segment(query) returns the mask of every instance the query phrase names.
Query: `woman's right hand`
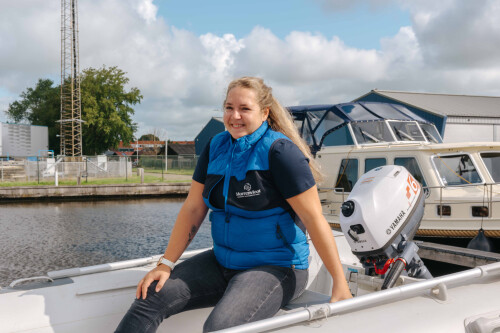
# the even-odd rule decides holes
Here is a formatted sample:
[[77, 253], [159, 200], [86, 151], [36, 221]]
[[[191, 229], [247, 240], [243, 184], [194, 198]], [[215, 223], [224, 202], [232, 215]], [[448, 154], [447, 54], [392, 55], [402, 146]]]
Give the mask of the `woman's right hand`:
[[142, 295], [142, 299], [146, 299], [148, 287], [150, 286], [153, 281], [158, 280], [157, 287], [156, 285], [155, 291], [157, 292], [161, 290], [165, 282], [169, 279], [171, 272], [171, 268], [165, 265], [161, 264], [146, 274], [144, 278], [139, 281], [136, 291], [136, 298], [139, 299]]
[[[169, 240], [167, 248], [165, 253], [168, 253], [168, 257], [177, 260], [182, 254], [192, 240], [207, 214], [208, 208], [204, 202], [203, 197], [204, 184], [198, 182], [193, 180], [187, 197], [178, 215]], [[162, 288], [165, 282], [169, 279], [171, 272], [171, 268], [163, 264], [161, 264], [146, 274], [144, 278], [138, 283], [136, 294], [136, 299], [146, 299], [149, 286], [155, 281], [158, 281], [155, 291], [159, 292]]]

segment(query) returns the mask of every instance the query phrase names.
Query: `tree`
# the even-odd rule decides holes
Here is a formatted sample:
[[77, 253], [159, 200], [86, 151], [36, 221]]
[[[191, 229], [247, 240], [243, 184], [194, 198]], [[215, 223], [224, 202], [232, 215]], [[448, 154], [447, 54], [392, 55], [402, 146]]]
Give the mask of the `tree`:
[[21, 123], [26, 122], [33, 125], [42, 125], [48, 127], [49, 139], [49, 149], [53, 149], [56, 155], [60, 151], [59, 139], [56, 137], [59, 132], [59, 125], [56, 121], [60, 119], [60, 86], [53, 86], [54, 82], [49, 79], [39, 79], [35, 88], [28, 88], [20, 95], [21, 99], [10, 104], [6, 113], [8, 117], [16, 123]]
[[142, 141], [160, 141], [160, 139], [156, 136], [153, 134], [144, 134], [137, 140]]
[[165, 129], [161, 128], [152, 128], [150, 133], [148, 134], [143, 135], [138, 139], [141, 141], [153, 141], [152, 150], [154, 154], [158, 154], [162, 153], [162, 150], [165, 151], [165, 146], [161, 144], [161, 141], [165, 141], [167, 136], [167, 133]]
[[90, 68], [83, 71], [81, 83], [82, 105], [83, 131], [83, 148], [84, 154], [97, 154], [102, 152], [109, 148], [118, 146], [121, 139], [125, 145], [134, 140], [133, 135], [137, 128], [137, 124], [133, 122], [131, 117], [134, 113], [132, 106], [139, 103], [143, 97], [138, 88], [133, 87], [128, 91], [124, 90], [129, 81], [124, 72], [116, 67], [111, 67], [107, 68], [104, 66], [100, 69], [96, 69]]

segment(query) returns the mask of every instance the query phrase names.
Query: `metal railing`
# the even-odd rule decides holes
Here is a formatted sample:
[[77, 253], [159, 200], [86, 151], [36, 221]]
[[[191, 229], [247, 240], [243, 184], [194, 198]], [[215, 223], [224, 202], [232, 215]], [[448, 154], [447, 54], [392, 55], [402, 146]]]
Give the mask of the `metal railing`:
[[316, 320], [340, 315], [355, 312], [369, 307], [401, 301], [424, 295], [438, 300], [443, 302], [447, 300], [448, 296], [448, 289], [465, 286], [471, 283], [479, 283], [490, 280], [497, 277], [500, 273], [500, 262], [491, 264], [456, 273], [430, 279], [418, 281], [410, 284], [400, 286], [355, 297], [351, 299], [339, 301], [334, 303], [327, 303], [310, 306], [299, 310], [270, 318], [218, 331], [216, 332], [233, 333], [249, 333], [268, 332], [274, 329], [283, 329], [291, 325], [302, 324]]
[[[494, 203], [500, 203], [500, 189], [495, 189], [494, 186], [500, 186], [500, 183], [494, 183], [474, 184], [472, 185], [468, 184], [448, 186], [429, 186], [423, 187], [426, 197], [426, 204], [434, 204], [440, 207], [447, 206], [453, 206], [467, 204], [475, 204], [486, 207], [488, 212], [487, 216], [482, 216], [485, 218], [491, 218], [493, 216]], [[350, 193], [341, 188], [322, 187], [318, 189], [321, 192], [331, 192], [339, 195], [339, 200], [335, 200], [334, 197], [323, 198], [322, 203], [323, 206], [330, 205], [341, 205], [347, 198]], [[473, 189], [473, 188], [477, 189], [479, 195], [479, 192], [484, 193], [480, 196], [478, 195], [476, 200], [470, 200], [471, 195], [464, 199], [459, 198], [455, 199], [446, 196], [451, 191], [461, 189]], [[438, 217], [442, 218], [444, 217], [442, 208], [438, 213]], [[338, 216], [338, 212], [329, 214], [327, 215]], [[446, 194], [443, 194], [443, 190], [447, 190]]]
[[75, 181], [110, 178], [121, 178], [127, 181], [136, 177], [136, 168], [143, 168], [149, 182], [157, 182], [166, 181], [166, 174], [192, 175], [199, 157], [195, 155], [165, 156], [146, 156], [142, 155], [136, 156], [101, 156], [87, 156], [74, 158], [61, 156], [55, 157], [47, 157], [37, 156], [0, 158], [0, 183], [25, 184], [36, 184], [69, 180]]
[[[486, 183], [482, 184], [465, 184], [449, 186], [430, 186], [424, 187], [424, 191], [429, 191], [425, 196], [431, 198], [425, 201], [431, 204], [437, 204], [441, 208], [438, 213], [440, 218], [444, 216], [442, 207], [446, 205], [450, 206], [466, 204], [474, 204], [481, 205], [481, 207], [486, 207], [488, 212], [487, 216], [481, 216], [485, 218], [491, 218], [493, 215], [493, 203], [497, 203], [500, 202], [500, 190], [495, 190], [492, 186], [498, 186], [500, 183]], [[460, 199], [456, 199], [454, 200], [449, 198], [443, 199], [443, 192], [444, 188], [448, 191], [462, 189], [476, 189], [482, 192], [482, 196], [476, 200]], [[432, 191], [436, 189], [439, 193], [437, 197], [432, 197]], [[496, 199], [494, 196], [496, 194]]]
[[194, 155], [182, 155], [168, 156], [154, 155], [150, 156], [146, 155], [141, 155], [137, 156], [133, 155], [131, 158], [133, 162], [133, 167], [139, 167], [144, 168], [147, 173], [148, 170], [165, 171], [182, 171], [186, 173], [193, 172], [196, 166], [198, 160], [198, 156]]

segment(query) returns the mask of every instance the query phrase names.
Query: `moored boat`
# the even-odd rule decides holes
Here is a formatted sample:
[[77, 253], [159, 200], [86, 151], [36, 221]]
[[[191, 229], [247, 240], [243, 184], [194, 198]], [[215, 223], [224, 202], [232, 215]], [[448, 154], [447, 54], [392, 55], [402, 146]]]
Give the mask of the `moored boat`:
[[426, 192], [426, 206], [424, 216], [416, 236], [449, 237], [464, 237], [471, 238], [477, 235], [479, 230], [483, 229], [486, 236], [500, 238], [500, 142], [469, 143], [443, 143], [441, 137], [433, 124], [426, 121], [401, 105], [381, 103], [345, 103], [347, 104], [292, 107], [290, 108], [303, 137], [310, 145], [326, 177], [321, 186], [321, 196], [323, 201], [324, 213], [333, 228], [339, 229], [339, 217], [340, 207], [361, 175], [374, 168], [384, 165], [401, 165], [408, 169], [423, 186]]

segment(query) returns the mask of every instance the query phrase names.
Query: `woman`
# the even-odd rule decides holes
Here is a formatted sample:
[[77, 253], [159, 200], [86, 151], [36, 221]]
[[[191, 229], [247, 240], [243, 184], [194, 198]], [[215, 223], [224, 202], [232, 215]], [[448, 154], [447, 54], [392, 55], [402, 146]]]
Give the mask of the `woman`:
[[[204, 331], [209, 332], [271, 317], [283, 306], [303, 292], [307, 283], [309, 250], [305, 230], [306, 228], [318, 252], [334, 281], [331, 302], [351, 297], [342, 269], [335, 242], [330, 229], [323, 216], [313, 174], [319, 178], [319, 173], [306, 145], [301, 139], [289, 114], [274, 98], [269, 87], [259, 78], [244, 77], [230, 83], [224, 103], [224, 123], [227, 131], [215, 136], [200, 157], [188, 196], [179, 213], [166, 250], [158, 265], [138, 283], [136, 299], [118, 327], [117, 332], [154, 332], [163, 319], [180, 312], [197, 308], [215, 306], [204, 325]], [[181, 263], [173, 269], [175, 263], [195, 236], [210, 207], [214, 248]]]

